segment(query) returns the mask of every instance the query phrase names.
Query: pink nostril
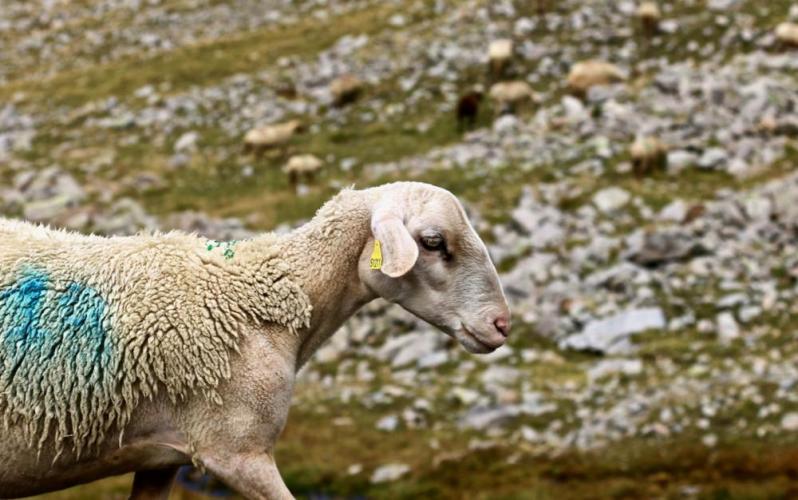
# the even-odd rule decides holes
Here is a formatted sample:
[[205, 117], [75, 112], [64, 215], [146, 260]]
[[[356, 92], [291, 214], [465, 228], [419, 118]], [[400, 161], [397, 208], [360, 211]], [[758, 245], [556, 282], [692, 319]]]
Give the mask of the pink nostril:
[[494, 325], [497, 330], [505, 337], [507, 337], [509, 333], [510, 326], [509, 321], [506, 317], [499, 317], [494, 321]]

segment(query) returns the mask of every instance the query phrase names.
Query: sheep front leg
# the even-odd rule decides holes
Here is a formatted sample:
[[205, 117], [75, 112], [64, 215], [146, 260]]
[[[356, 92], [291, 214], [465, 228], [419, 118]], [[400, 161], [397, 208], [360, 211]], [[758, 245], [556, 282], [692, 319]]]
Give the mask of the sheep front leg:
[[207, 469], [222, 480], [229, 486], [248, 499], [267, 500], [293, 500], [294, 498], [281, 477], [274, 460], [270, 454], [264, 453], [259, 455], [241, 454], [223, 458], [209, 457], [203, 458], [203, 463]]
[[165, 469], [138, 471], [135, 474], [130, 499], [133, 500], [167, 500], [170, 492], [177, 468], [169, 468]]

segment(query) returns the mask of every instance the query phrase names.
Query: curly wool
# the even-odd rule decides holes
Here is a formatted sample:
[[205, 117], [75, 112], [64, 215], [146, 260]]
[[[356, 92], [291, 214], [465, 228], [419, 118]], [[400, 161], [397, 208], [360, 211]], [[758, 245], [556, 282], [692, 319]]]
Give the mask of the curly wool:
[[268, 235], [241, 244], [238, 253], [230, 246], [211, 245], [196, 236], [176, 233], [107, 238], [69, 233], [0, 218], [0, 416], [7, 431], [13, 424], [39, 451], [50, 438], [59, 454], [69, 442], [78, 456], [99, 446], [110, 431], [121, 432], [141, 398], [152, 398], [163, 389], [175, 404], [198, 392], [216, 403], [222, 402], [215, 388], [230, 375], [231, 351], [237, 350], [237, 341], [247, 325], [279, 324], [294, 332], [309, 325], [312, 306], [303, 290], [296, 284], [289, 265], [276, 249], [276, 237]]

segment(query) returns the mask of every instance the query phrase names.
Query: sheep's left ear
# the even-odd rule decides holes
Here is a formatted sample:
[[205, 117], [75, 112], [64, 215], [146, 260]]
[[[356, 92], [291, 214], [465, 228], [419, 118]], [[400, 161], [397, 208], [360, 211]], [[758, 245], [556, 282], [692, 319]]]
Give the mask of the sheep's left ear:
[[419, 255], [419, 251], [415, 241], [405, 226], [400, 215], [386, 210], [376, 210], [372, 217], [372, 231], [375, 239], [379, 240], [382, 254], [382, 262], [381, 271], [389, 277], [396, 278], [405, 274], [412, 269]]

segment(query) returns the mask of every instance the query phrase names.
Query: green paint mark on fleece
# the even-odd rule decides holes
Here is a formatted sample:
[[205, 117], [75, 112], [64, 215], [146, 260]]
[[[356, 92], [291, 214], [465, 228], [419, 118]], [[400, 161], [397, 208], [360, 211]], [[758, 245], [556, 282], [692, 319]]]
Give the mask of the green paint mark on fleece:
[[237, 240], [233, 240], [224, 242], [216, 240], [207, 240], [206, 245], [206, 250], [212, 251], [218, 248], [222, 248], [222, 254], [227, 261], [233, 258], [235, 254], [235, 246], [238, 242]]
[[108, 420], [107, 415], [112, 414], [116, 372], [119, 363], [110, 334], [110, 317], [106, 302], [94, 288], [77, 282], [53, 280], [43, 271], [26, 268], [15, 281], [0, 290], [0, 414], [6, 427], [23, 418], [29, 424], [22, 427], [32, 445], [38, 435], [40, 448], [48, 436], [55, 434], [59, 449], [70, 435], [79, 454], [82, 442], [95, 446]]

